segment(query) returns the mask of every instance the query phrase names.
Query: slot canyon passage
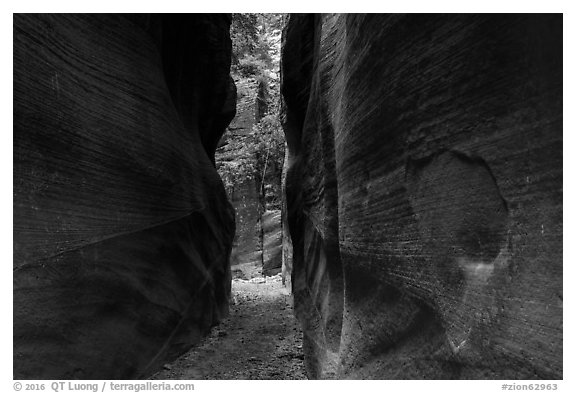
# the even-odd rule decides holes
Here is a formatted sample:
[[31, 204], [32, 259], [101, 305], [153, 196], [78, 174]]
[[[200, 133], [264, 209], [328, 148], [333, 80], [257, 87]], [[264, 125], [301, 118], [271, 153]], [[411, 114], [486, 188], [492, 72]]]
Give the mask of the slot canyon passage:
[[[563, 379], [563, 256], [562, 14], [289, 14], [93, 14], [14, 14], [14, 82], [13, 375], [18, 379]], [[266, 38], [269, 44], [262, 53], [254, 45]]]

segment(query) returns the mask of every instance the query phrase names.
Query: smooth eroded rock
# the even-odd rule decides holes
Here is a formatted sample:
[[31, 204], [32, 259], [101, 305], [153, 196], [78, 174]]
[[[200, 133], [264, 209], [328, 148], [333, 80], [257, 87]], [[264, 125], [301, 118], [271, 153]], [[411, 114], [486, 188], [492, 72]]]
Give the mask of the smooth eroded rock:
[[234, 232], [234, 214], [212, 162], [216, 144], [235, 111], [235, 90], [229, 75], [231, 43], [229, 37], [229, 15], [154, 15], [14, 14], [14, 379], [129, 379], [147, 376], [197, 341], [227, 313], [230, 288], [229, 256]]
[[304, 344], [309, 375], [314, 378], [439, 379], [465, 378], [518, 379], [562, 379], [562, 15], [378, 15], [342, 14], [336, 15], [290, 15], [283, 37], [282, 88], [285, 110], [283, 119], [288, 145], [288, 167], [285, 180], [287, 221], [293, 248], [292, 281], [296, 313], [305, 330]]

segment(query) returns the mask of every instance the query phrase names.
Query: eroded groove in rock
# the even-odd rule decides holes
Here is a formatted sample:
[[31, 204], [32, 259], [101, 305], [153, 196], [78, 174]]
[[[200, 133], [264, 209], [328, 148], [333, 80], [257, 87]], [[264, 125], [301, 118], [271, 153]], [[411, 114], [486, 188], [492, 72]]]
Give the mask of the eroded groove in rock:
[[230, 58], [229, 17], [224, 15], [14, 15], [14, 379], [55, 379], [129, 379], [146, 375], [197, 341], [227, 312], [230, 287], [229, 255], [234, 231], [234, 216], [221, 181], [212, 163], [215, 145], [234, 113], [235, 90], [229, 76]]
[[291, 15], [285, 30], [283, 58], [283, 88], [289, 159], [286, 175], [286, 210], [293, 247], [293, 285], [296, 313], [305, 330], [307, 366], [312, 377], [373, 378], [562, 378], [562, 17], [558, 15], [339, 15]]

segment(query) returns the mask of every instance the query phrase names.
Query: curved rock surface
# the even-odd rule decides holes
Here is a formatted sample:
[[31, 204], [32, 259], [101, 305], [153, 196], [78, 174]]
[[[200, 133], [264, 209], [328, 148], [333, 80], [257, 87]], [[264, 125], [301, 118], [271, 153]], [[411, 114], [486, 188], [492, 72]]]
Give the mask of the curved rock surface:
[[190, 347], [227, 313], [230, 288], [229, 256], [234, 232], [234, 214], [213, 164], [215, 146], [235, 112], [235, 87], [229, 75], [231, 44], [229, 36], [230, 17], [225, 15], [14, 15], [14, 379], [130, 379], [152, 374], [163, 362]]
[[291, 15], [283, 34], [282, 89], [285, 106], [284, 124], [289, 151], [285, 183], [288, 222], [293, 248], [292, 284], [296, 313], [305, 330], [304, 343], [308, 373], [314, 378], [431, 378], [562, 379], [562, 15], [351, 15]]

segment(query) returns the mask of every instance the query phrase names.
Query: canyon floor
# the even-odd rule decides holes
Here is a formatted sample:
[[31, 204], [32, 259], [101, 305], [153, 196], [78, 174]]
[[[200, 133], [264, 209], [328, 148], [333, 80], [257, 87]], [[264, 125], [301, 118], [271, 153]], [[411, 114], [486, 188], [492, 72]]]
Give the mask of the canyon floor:
[[266, 379], [281, 380], [306, 379], [302, 346], [302, 331], [294, 316], [291, 298], [287, 290], [283, 287], [280, 275], [271, 277], [254, 277], [247, 280], [234, 277], [232, 283], [232, 299], [229, 317], [213, 329], [203, 343], [188, 352], [173, 362], [164, 366], [163, 370], [153, 375], [150, 379], [173, 380], [249, 380]]

